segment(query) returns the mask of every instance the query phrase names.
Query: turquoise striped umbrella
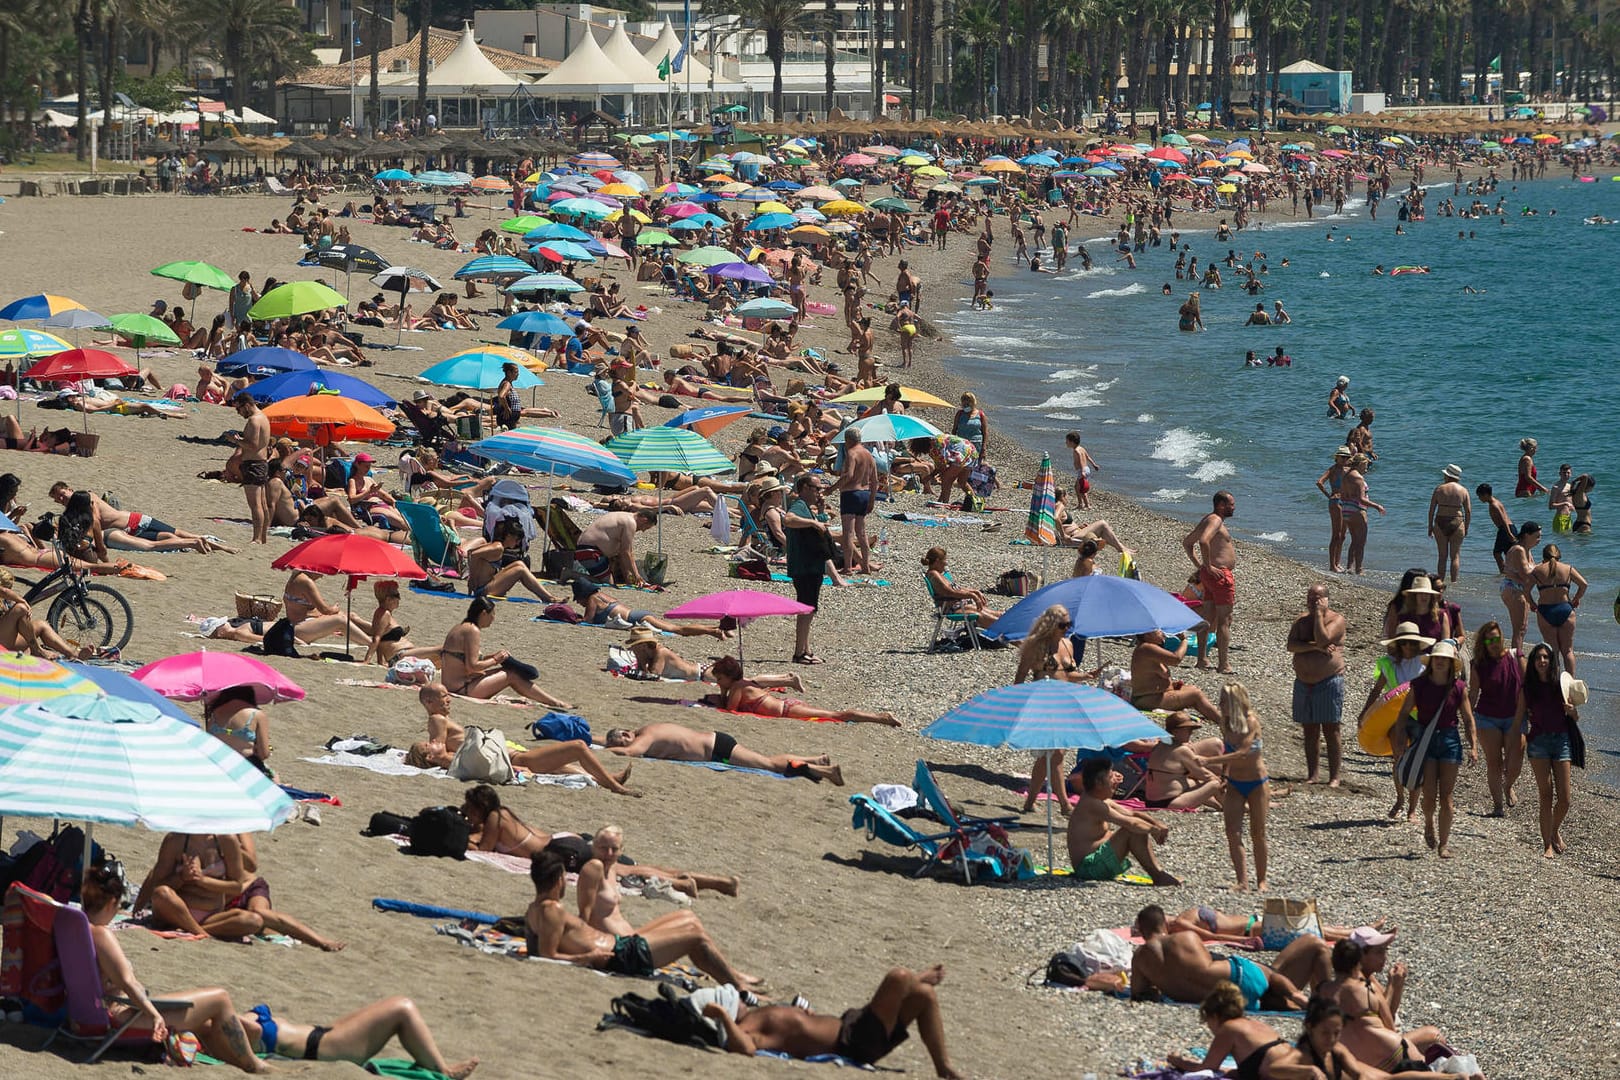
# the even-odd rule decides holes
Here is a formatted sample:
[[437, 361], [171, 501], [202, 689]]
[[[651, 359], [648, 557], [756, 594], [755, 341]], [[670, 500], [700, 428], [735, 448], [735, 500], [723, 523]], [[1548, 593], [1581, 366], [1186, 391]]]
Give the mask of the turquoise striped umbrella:
[[287, 820], [294, 811], [293, 802], [240, 754], [199, 728], [169, 718], [150, 705], [114, 697], [73, 694], [38, 704], [14, 706], [0, 711], [0, 815], [50, 817], [190, 833], [266, 831]]
[[0, 332], [0, 358], [18, 358], [50, 355], [72, 349], [72, 344], [55, 335], [25, 327], [13, 327]]
[[[609, 440], [604, 446], [637, 473], [688, 473], [697, 478], [735, 470], [735, 464], [718, 451], [707, 439], [688, 429], [659, 426], [632, 431]], [[658, 549], [661, 553], [661, 512], [659, 516]], [[663, 487], [659, 485], [660, 504]]]

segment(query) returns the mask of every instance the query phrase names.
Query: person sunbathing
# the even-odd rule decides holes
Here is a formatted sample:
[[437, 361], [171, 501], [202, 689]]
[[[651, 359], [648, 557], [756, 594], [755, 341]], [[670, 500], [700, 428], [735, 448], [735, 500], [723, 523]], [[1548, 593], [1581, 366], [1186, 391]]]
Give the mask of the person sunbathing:
[[88, 414], [92, 413], [113, 412], [128, 416], [154, 416], [165, 419], [177, 418], [179, 414], [157, 408], [148, 403], [129, 401], [119, 396], [98, 388], [91, 394], [87, 395], [78, 390], [69, 388], [58, 392], [59, 407]]
[[1278, 954], [1272, 967], [1245, 957], [1231, 956], [1221, 960], [1211, 955], [1200, 935], [1192, 931], [1170, 932], [1163, 908], [1151, 904], [1140, 911], [1134, 924], [1145, 941], [1133, 954], [1130, 982], [1132, 1000], [1155, 1000], [1161, 997], [1184, 1002], [1202, 1002], [1220, 981], [1229, 980], [1239, 988], [1249, 1011], [1304, 1009], [1309, 995], [1299, 987], [1312, 985], [1326, 969], [1327, 945], [1318, 938], [1299, 937]]
[[374, 582], [373, 588], [377, 603], [371, 622], [370, 644], [362, 663], [374, 662], [387, 666], [402, 657], [435, 657], [439, 650], [434, 647], [414, 645], [408, 638], [409, 627], [400, 625], [395, 616], [401, 602], [398, 580], [383, 579]]
[[[640, 797], [624, 785], [632, 772], [629, 766], [616, 776], [609, 774], [596, 759], [589, 745], [580, 740], [549, 742], [542, 746], [510, 753], [509, 759], [514, 767], [545, 775], [573, 772], [583, 773], [612, 793]], [[465, 739], [464, 727], [450, 716], [451, 694], [443, 683], [432, 683], [419, 689], [419, 700], [427, 714], [427, 739], [411, 745], [404, 763], [417, 768], [448, 768]]]
[[269, 777], [270, 773], [266, 762], [271, 750], [266, 712], [259, 708], [255, 688], [248, 686], [231, 686], [205, 697], [204, 726], [209, 733], [249, 760]]
[[[1255, 931], [1262, 923], [1262, 915], [1234, 915], [1220, 912], [1206, 905], [1187, 909], [1169, 919], [1168, 928], [1173, 933], [1192, 931], [1206, 942], [1243, 944], [1259, 947], [1260, 937]], [[1325, 940], [1334, 942], [1348, 938], [1353, 932], [1349, 927], [1322, 924], [1321, 929]]]
[[1171, 710], [1194, 709], [1215, 725], [1221, 722], [1221, 712], [1200, 688], [1171, 679], [1169, 673], [1186, 655], [1189, 638], [1183, 634], [1175, 651], [1165, 648], [1166, 636], [1159, 629], [1136, 636], [1136, 644], [1131, 655], [1132, 689], [1132, 705], [1141, 710], [1167, 709]]
[[606, 825], [589, 840], [592, 857], [581, 866], [578, 877], [579, 915], [593, 927], [611, 933], [633, 933], [619, 908], [620, 884], [636, 890], [661, 881], [677, 892], [694, 899], [702, 889], [733, 897], [738, 895], [741, 880], [735, 876], [721, 876], [653, 866], [645, 863], [621, 861], [624, 844], [623, 830], [615, 825]]
[[333, 636], [342, 636], [347, 640], [370, 641], [369, 629], [323, 598], [311, 574], [295, 570], [284, 585], [282, 617], [266, 631], [264, 646], [268, 655], [295, 655], [294, 642], [308, 644]]
[[[1435, 1072], [1420, 1063], [1409, 1063], [1400, 1071], [1391, 1073], [1358, 1061], [1339, 1040], [1347, 1019], [1340, 1007], [1317, 997], [1308, 1007], [1300, 1036], [1287, 1056], [1279, 1058], [1277, 1071], [1261, 1074], [1260, 1080], [1292, 1080], [1294, 1076], [1332, 1077], [1336, 1080], [1432, 1080]], [[1463, 1080], [1484, 1080], [1482, 1074], [1473, 1073], [1464, 1075]]]
[[1222, 777], [1204, 766], [1200, 752], [1213, 756], [1222, 752], [1219, 740], [1214, 740], [1215, 746], [1202, 745], [1196, 748], [1189, 740], [1200, 724], [1184, 710], [1177, 710], [1166, 719], [1165, 726], [1171, 737], [1171, 743], [1155, 742], [1148, 752], [1146, 786], [1143, 800], [1150, 809], [1193, 809], [1206, 805], [1219, 806], [1222, 787]]
[[[637, 661], [636, 671], [645, 676], [658, 677], [693, 682], [713, 682], [710, 665], [687, 660], [662, 643], [660, 632], [649, 624], [634, 626], [625, 643]], [[805, 690], [802, 680], [797, 674], [775, 674], [755, 673], [750, 680], [760, 686], [775, 689], [791, 689], [801, 693]], [[686, 626], [677, 628], [691, 630], [700, 628]]]
[[803, 777], [818, 783], [829, 779], [836, 787], [844, 784], [841, 768], [831, 764], [827, 755], [766, 755], [740, 745], [734, 737], [724, 732], [701, 732], [673, 723], [653, 723], [631, 731], [620, 727], [607, 732], [604, 745], [610, 752], [624, 756], [680, 761], [709, 762], [776, 773], [789, 777]]
[[1388, 947], [1395, 934], [1382, 933], [1370, 926], [1355, 929], [1347, 938], [1336, 942], [1331, 953], [1332, 977], [1316, 987], [1315, 996], [1346, 1011], [1341, 1045], [1359, 1061], [1389, 1073], [1423, 1066], [1428, 1049], [1443, 1042], [1443, 1033], [1435, 1026], [1426, 1026], [1402, 1033], [1397, 1020], [1407, 973], [1405, 964], [1397, 964], [1390, 970], [1388, 991], [1373, 977], [1387, 963]]
[[[286, 527], [299, 525], [301, 511], [312, 507], [318, 510], [324, 520], [322, 527], [331, 527], [333, 523], [355, 530], [363, 527], [361, 522], [354, 516], [345, 497], [337, 495], [324, 495], [312, 498], [296, 498], [280, 475], [273, 473], [264, 489], [269, 500], [272, 525]], [[312, 517], [309, 524], [315, 524]]]
[[45, 659], [56, 660], [64, 657], [81, 660], [96, 658], [108, 651], [98, 647], [75, 644], [66, 640], [44, 618], [35, 618], [31, 607], [15, 589], [16, 580], [10, 570], [0, 567], [0, 649], [13, 652], [28, 652]]
[[510, 809], [503, 806], [498, 793], [489, 784], [478, 784], [466, 792], [460, 812], [470, 826], [468, 851], [481, 851], [513, 856], [532, 857], [545, 849], [552, 839], [552, 834], [537, 832], [527, 825]]
[[486, 655], [481, 652], [481, 632], [493, 624], [496, 607], [494, 600], [481, 596], [472, 598], [464, 618], [446, 635], [439, 658], [443, 682], [452, 692], [479, 699], [490, 699], [509, 687], [525, 698], [554, 709], [568, 710], [570, 705], [539, 688], [535, 682], [539, 675], [538, 669], [513, 657], [505, 649]]
[[116, 1029], [132, 1016], [144, 1017], [156, 1043], [161, 1044], [171, 1030], [193, 1032], [207, 1053], [251, 1074], [271, 1071], [254, 1053], [227, 991], [219, 987], [196, 989], [164, 996], [186, 1003], [159, 1009], [136, 974], [110, 925], [122, 907], [127, 885], [124, 869], [118, 860], [103, 860], [84, 873], [80, 902], [89, 925], [102, 985], [118, 994], [117, 1002], [107, 1006], [108, 1025]]
[[605, 586], [577, 576], [570, 584], [573, 599], [583, 610], [585, 623], [620, 629], [643, 626], [684, 637], [702, 636], [725, 640], [731, 637], [730, 632], [719, 625], [669, 620], [658, 613], [643, 609], [635, 609], [602, 593]]
[[1281, 1080], [1295, 1075], [1282, 1064], [1291, 1058], [1291, 1048], [1268, 1023], [1244, 1016], [1245, 1001], [1242, 990], [1229, 980], [1219, 980], [1200, 1004], [1199, 1020], [1211, 1031], [1212, 1039], [1204, 1056], [1200, 1058], [1174, 1052], [1168, 1055], [1168, 1063], [1174, 1068], [1187, 1072], [1207, 1069], [1219, 1074], [1223, 1061], [1229, 1056], [1238, 1063], [1233, 1076], [1239, 1080]]
[[594, 928], [561, 905], [566, 893], [566, 864], [557, 854], [543, 853], [533, 858], [530, 874], [537, 896], [524, 915], [528, 955], [566, 961], [580, 966], [638, 978], [651, 978], [663, 966], [685, 958], [716, 981], [747, 989], [759, 987], [763, 981], [734, 967], [719, 949], [695, 914], [688, 910], [669, 913], [628, 934], [607, 933]]
[[559, 603], [563, 598], [546, 589], [524, 561], [523, 549], [526, 539], [523, 521], [508, 518], [496, 524], [494, 540], [469, 547], [465, 552], [469, 566], [468, 585], [470, 594], [504, 598], [513, 587], [520, 585], [547, 604]]
[[327, 952], [342, 951], [346, 943], [321, 936], [299, 920], [272, 909], [268, 884], [257, 875], [258, 863], [251, 839], [231, 834], [187, 834], [175, 832], [164, 836], [153, 866], [139, 890], [134, 905], [135, 912], [150, 908], [155, 926], [228, 941], [240, 941], [265, 932], [282, 933]]
[[[93, 548], [102, 559], [106, 558], [108, 545], [129, 550], [154, 551], [173, 551], [192, 550], [206, 554], [219, 549], [235, 555], [234, 550], [203, 536], [171, 526], [152, 515], [115, 508], [93, 492], [87, 492], [94, 514], [90, 535]], [[50, 498], [65, 508], [75, 491], [65, 481], [56, 481], [49, 490]]]
[[744, 678], [741, 662], [729, 655], [717, 661], [711, 670], [713, 679], [720, 689], [720, 694], [706, 696], [705, 701], [717, 702], [716, 707], [735, 712], [750, 713], [761, 716], [800, 719], [822, 719], [851, 723], [872, 723], [895, 727], [902, 725], [891, 712], [848, 709], [835, 709], [813, 705], [798, 699], [784, 697], [750, 679]]
[[419, 1069], [461, 1080], [471, 1075], [481, 1061], [477, 1056], [452, 1064], [444, 1058], [416, 1003], [406, 996], [393, 996], [366, 1005], [326, 1025], [304, 1024], [275, 1017], [267, 1004], [255, 1005], [250, 1012], [236, 1014], [252, 1051], [297, 1060], [344, 1061], [364, 1065], [395, 1037]]
[[701, 1014], [721, 1026], [724, 1050], [752, 1057], [761, 1050], [803, 1059], [831, 1053], [869, 1066], [884, 1058], [905, 1041], [914, 1022], [939, 1079], [962, 1080], [949, 1060], [936, 990], [946, 975], [942, 964], [917, 973], [900, 967], [888, 971], [868, 1004], [837, 1015], [815, 1014], [793, 1005], [747, 1006], [738, 995], [724, 995], [724, 1001], [705, 1000]]
[[[54, 549], [41, 546], [25, 533], [17, 532], [0, 532], [0, 563], [10, 566], [41, 570], [54, 570], [62, 568], [63, 560]], [[75, 571], [102, 574], [121, 574], [133, 565], [127, 560], [102, 561], [68, 556], [67, 561]]]

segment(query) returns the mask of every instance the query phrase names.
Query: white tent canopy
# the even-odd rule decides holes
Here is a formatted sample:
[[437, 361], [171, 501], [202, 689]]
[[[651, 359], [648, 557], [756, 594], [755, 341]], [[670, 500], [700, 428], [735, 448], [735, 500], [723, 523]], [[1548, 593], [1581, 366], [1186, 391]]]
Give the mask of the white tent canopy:
[[558, 67], [533, 84], [533, 92], [539, 96], [627, 94], [656, 92], [663, 89], [663, 84], [654, 77], [650, 86], [621, 69], [603, 51], [587, 28], [580, 36], [579, 41]]
[[623, 72], [639, 83], [661, 82], [655, 63], [642, 55], [630, 40], [623, 21], [618, 21], [602, 47], [603, 54]]
[[496, 67], [478, 47], [471, 27], [468, 23], [464, 28], [461, 38], [452, 52], [429, 72], [427, 81], [430, 93], [436, 91], [440, 94], [475, 94], [484, 89], [510, 90], [521, 84], [520, 80]]

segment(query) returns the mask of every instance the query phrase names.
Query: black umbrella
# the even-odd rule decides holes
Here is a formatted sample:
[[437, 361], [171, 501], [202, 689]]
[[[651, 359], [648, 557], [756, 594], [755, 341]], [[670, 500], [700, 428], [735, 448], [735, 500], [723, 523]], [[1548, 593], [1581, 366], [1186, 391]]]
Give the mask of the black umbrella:
[[349, 291], [349, 278], [356, 270], [375, 271], [388, 267], [391, 262], [368, 247], [351, 244], [334, 244], [323, 249], [305, 253], [299, 264], [314, 263], [323, 267], [344, 271], [346, 276], [345, 293], [346, 299]]
[[425, 271], [412, 267], [400, 265], [387, 267], [372, 276], [370, 280], [381, 288], [399, 292], [400, 313], [396, 343], [402, 340], [405, 302], [408, 292], [433, 292], [441, 290], [443, 286], [434, 276]]

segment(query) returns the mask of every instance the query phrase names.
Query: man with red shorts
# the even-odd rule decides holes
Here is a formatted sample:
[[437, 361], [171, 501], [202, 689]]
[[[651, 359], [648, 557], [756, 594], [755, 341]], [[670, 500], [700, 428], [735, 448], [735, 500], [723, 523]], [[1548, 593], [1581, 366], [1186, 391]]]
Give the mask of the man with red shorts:
[[1227, 657], [1229, 635], [1235, 600], [1235, 545], [1224, 521], [1235, 514], [1235, 498], [1230, 492], [1222, 490], [1213, 495], [1213, 511], [1202, 518], [1184, 540], [1183, 546], [1198, 572], [1199, 583], [1205, 593], [1202, 611], [1216, 636], [1218, 672], [1231, 675]]

